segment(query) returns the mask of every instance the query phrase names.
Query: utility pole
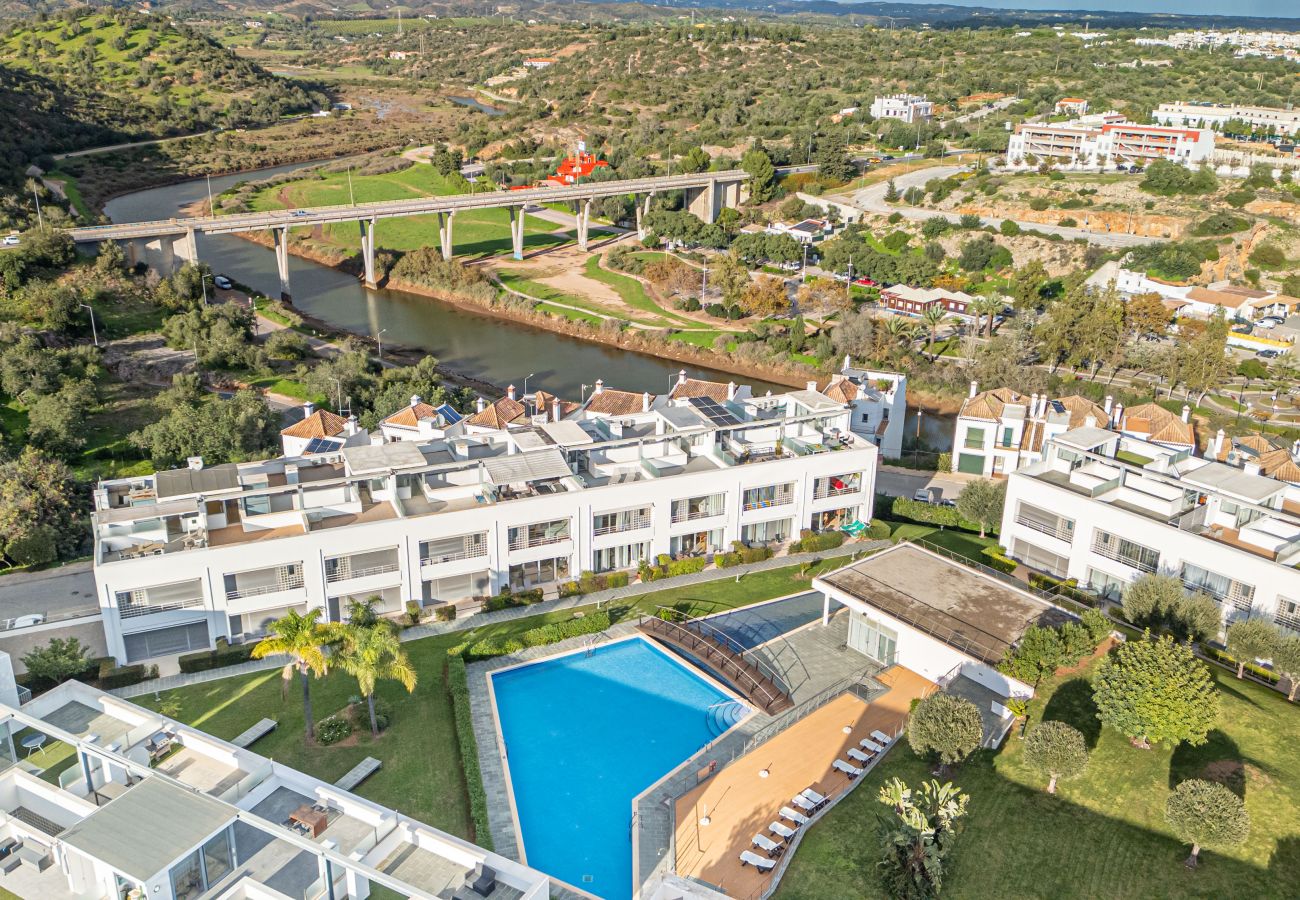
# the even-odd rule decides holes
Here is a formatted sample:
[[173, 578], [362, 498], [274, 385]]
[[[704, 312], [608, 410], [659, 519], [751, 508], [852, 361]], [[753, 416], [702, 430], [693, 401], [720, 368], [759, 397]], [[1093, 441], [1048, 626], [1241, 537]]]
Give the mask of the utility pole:
[[213, 217], [215, 215], [214, 210], [214, 204], [212, 191], [210, 174], [206, 174], [207, 190], [209, 202], [209, 217]]
[[44, 231], [43, 221], [43, 217], [40, 204], [38, 191], [36, 185], [33, 183], [33, 194], [35, 202], [38, 219], [38, 226], [40, 230]]
[[79, 303], [79, 306], [85, 309], [89, 312], [90, 322], [92, 329], [92, 334], [94, 346], [98, 347], [99, 345], [95, 320], [93, 309], [89, 304], [83, 303]]
[[347, 173], [350, 202], [350, 205], [355, 206], [355, 199], [353, 191], [351, 172], [351, 166], [349, 166]]

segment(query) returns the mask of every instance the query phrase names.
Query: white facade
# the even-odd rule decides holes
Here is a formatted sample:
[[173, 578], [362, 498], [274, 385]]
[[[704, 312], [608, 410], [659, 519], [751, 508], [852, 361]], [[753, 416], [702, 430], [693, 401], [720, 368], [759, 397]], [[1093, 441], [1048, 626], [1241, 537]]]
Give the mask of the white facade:
[[1117, 599], [1124, 586], [1146, 572], [1180, 576], [1189, 589], [1205, 591], [1221, 603], [1225, 622], [1255, 615], [1300, 632], [1300, 518], [1295, 513], [1296, 488], [1284, 482], [1115, 433], [1080, 428], [1049, 443], [1043, 460], [1010, 475], [1000, 540], [1011, 556], [1034, 568], [1071, 579], [1100, 593]]
[[904, 374], [852, 367], [850, 358], [846, 356], [841, 370], [823, 391], [833, 399], [843, 400], [851, 405], [850, 428], [855, 435], [878, 446], [884, 459], [896, 459], [901, 457], [906, 423], [906, 406], [907, 380]]
[[912, 124], [928, 120], [933, 116], [933, 104], [922, 95], [898, 94], [897, 95], [879, 96], [875, 98], [870, 108], [870, 114], [877, 119], [893, 119]]
[[1228, 104], [1193, 103], [1181, 102], [1161, 103], [1151, 116], [1159, 124], [1177, 127], [1206, 128], [1222, 131], [1224, 124], [1230, 120], [1240, 120], [1261, 129], [1271, 129], [1280, 135], [1291, 135], [1300, 131], [1300, 110]]
[[1103, 167], [1161, 159], [1193, 167], [1208, 161], [1214, 149], [1214, 134], [1208, 129], [1171, 128], [1122, 122], [1110, 122], [1096, 126], [1080, 120], [1058, 124], [1020, 123], [1010, 137], [1006, 156], [1009, 166], [1030, 165], [1030, 158], [1065, 160], [1067, 165], [1079, 167]]
[[959, 413], [955, 424], [952, 457], [952, 471], [985, 477], [1003, 477], [1026, 464], [1041, 459], [1042, 447], [1047, 440], [1072, 428], [1085, 425], [1109, 427], [1113, 405], [1109, 397], [1101, 407], [1084, 397], [1076, 396], [1053, 399], [1044, 394], [1021, 395], [1004, 387], [978, 393], [978, 385], [972, 381], [970, 392]]
[[878, 450], [850, 430], [851, 407], [810, 389], [722, 403], [630, 396], [637, 409], [625, 415], [596, 415], [590, 408], [620, 392], [594, 394], [576, 417], [472, 434], [423, 444], [407, 441], [347, 449], [339, 453], [188, 470], [102, 483], [96, 494], [96, 582], [110, 655], [129, 662], [209, 648], [217, 637], [250, 641], [288, 609], [322, 608], [331, 621], [346, 617], [348, 600], [380, 596], [382, 614], [401, 613], [409, 601], [432, 606], [575, 579], [581, 572], [631, 568], [660, 554], [693, 555], [729, 548], [732, 542], [786, 542], [805, 528], [823, 530], [870, 518]]

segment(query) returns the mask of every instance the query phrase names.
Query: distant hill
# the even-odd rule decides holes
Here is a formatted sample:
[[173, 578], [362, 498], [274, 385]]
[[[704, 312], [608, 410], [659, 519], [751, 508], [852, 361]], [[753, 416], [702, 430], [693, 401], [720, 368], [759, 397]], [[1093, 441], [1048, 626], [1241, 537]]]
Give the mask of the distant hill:
[[15, 23], [0, 35], [0, 115], [7, 126], [0, 130], [0, 157], [6, 170], [0, 176], [8, 183], [42, 155], [114, 142], [198, 131], [217, 126], [239, 126], [270, 123], [287, 114], [305, 111], [328, 102], [308, 85], [278, 78], [193, 30], [161, 18], [124, 10], [93, 12], [82, 9], [47, 19]]

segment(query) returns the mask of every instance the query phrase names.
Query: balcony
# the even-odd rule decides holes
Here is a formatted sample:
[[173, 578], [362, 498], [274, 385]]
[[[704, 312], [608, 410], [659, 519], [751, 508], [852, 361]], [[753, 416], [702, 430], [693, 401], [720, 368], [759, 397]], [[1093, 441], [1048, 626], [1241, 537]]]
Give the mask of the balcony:
[[488, 552], [486, 544], [480, 544], [458, 551], [426, 555], [421, 555], [420, 565], [434, 565], [487, 556]]
[[613, 524], [594, 528], [593, 535], [597, 537], [617, 533], [636, 530], [648, 527], [652, 524], [652, 515], [646, 514], [633, 516]]
[[304, 578], [300, 571], [297, 575], [288, 576], [276, 582], [250, 586], [226, 591], [226, 597], [228, 601], [239, 600], [284, 591], [298, 589], [304, 587]]
[[347, 580], [355, 580], [397, 571], [401, 568], [396, 547], [388, 549], [329, 559], [325, 559], [326, 582], [332, 584]]
[[1064, 541], [1068, 543], [1072, 542], [1074, 531], [1073, 522], [1068, 520], [1058, 520], [1055, 524], [1041, 521], [1018, 514], [1015, 520], [1017, 524]]
[[702, 509], [688, 510], [673, 513], [671, 520], [673, 524], [685, 522], [693, 521], [715, 517], [726, 513], [724, 508], [706, 508]]
[[1100, 556], [1104, 557], [1149, 574], [1157, 572], [1160, 556], [1147, 548], [1140, 548], [1148, 553], [1134, 555], [1125, 553], [1121, 550], [1112, 548], [1107, 542], [1094, 541], [1092, 551]]
[[515, 551], [561, 543], [570, 539], [569, 520], [558, 520], [551, 522], [534, 524], [510, 529], [508, 535], [508, 550]]
[[854, 475], [852, 476], [839, 476], [828, 478], [817, 479], [814, 488], [813, 499], [818, 500], [827, 498], [859, 493], [862, 489], [860, 476]]

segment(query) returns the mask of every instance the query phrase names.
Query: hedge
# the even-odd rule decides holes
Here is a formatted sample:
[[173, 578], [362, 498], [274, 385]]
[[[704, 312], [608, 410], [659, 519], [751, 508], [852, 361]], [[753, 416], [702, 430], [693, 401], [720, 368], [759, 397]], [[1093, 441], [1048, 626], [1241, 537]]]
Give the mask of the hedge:
[[450, 654], [448, 660], [448, 684], [452, 702], [455, 728], [468, 795], [471, 814], [475, 832], [473, 839], [480, 846], [490, 851], [493, 846], [488, 820], [486, 792], [483, 785], [477, 749], [477, 743], [473, 729], [465, 660], [459, 655]]
[[179, 660], [180, 670], [184, 673], [199, 672], [243, 663], [250, 659], [254, 644], [237, 645], [233, 647], [223, 647], [219, 644], [217, 649], [210, 651], [202, 651], [181, 656]]
[[541, 601], [543, 596], [542, 588], [537, 588], [525, 591], [513, 592], [504, 587], [500, 593], [487, 599], [483, 606], [484, 610], [489, 612], [504, 609], [530, 605]]
[[719, 568], [727, 568], [739, 565], [761, 561], [771, 558], [773, 554], [771, 549], [767, 547], [760, 547], [756, 548], [742, 548], [716, 556], [715, 561]]
[[[1233, 668], [1234, 674], [1239, 661], [1229, 654], [1207, 644], [1202, 643], [1201, 648], [1205, 655]], [[1277, 685], [1282, 677], [1277, 673], [1259, 666], [1248, 662], [1245, 667], [1246, 671], [1271, 685]]]
[[888, 523], [880, 519], [873, 518], [866, 533], [866, 537], [871, 540], [885, 540], [890, 538], [892, 534], [892, 529]]
[[706, 567], [708, 561], [706, 557], [695, 557], [678, 560], [673, 560], [665, 555], [659, 558], [658, 564], [653, 566], [646, 564], [639, 570], [643, 582], [657, 580], [700, 572]]
[[101, 689], [107, 691], [139, 683], [149, 678], [149, 670], [144, 664], [137, 664], [118, 667], [107, 665], [101, 666], [98, 672], [98, 684]]
[[471, 644], [462, 654], [469, 663], [517, 652], [527, 647], [545, 646], [572, 637], [604, 631], [611, 626], [609, 612], [599, 611], [584, 616], [532, 628], [515, 637], [488, 638]]
[[832, 530], [819, 533], [806, 529], [801, 532], [800, 539], [792, 543], [789, 549], [791, 553], [816, 552], [839, 547], [845, 542], [845, 535], [841, 532]]
[[929, 503], [924, 503], [905, 497], [889, 497], [877, 494], [875, 509], [883, 516], [928, 524], [959, 528], [970, 531], [979, 531], [979, 525], [964, 519], [955, 507]]
[[1003, 555], [1000, 547], [987, 547], [982, 550], [982, 555], [985, 560], [985, 565], [998, 571], [1009, 574], [1015, 571], [1018, 566], [1016, 561]]
[[559, 593], [561, 597], [578, 596], [605, 590], [625, 587], [629, 584], [630, 578], [629, 573], [624, 571], [596, 574], [589, 571], [581, 572], [579, 579], [562, 583], [559, 588]]
[[1033, 572], [1029, 573], [1029, 584], [1034, 587], [1046, 593], [1069, 599], [1079, 604], [1089, 607], [1096, 606], [1096, 597], [1086, 591], [1079, 588], [1077, 578], [1060, 579], [1044, 573]]

